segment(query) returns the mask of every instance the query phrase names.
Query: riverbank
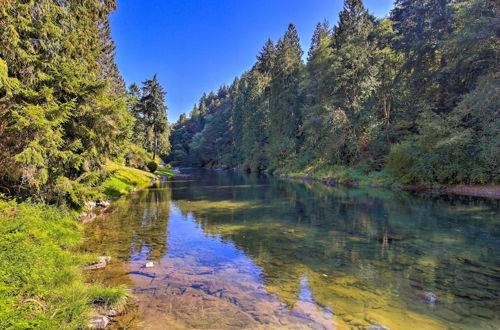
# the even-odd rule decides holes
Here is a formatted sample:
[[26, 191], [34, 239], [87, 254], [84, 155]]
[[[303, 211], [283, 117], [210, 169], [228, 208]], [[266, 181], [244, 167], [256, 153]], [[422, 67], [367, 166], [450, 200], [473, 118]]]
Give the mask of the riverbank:
[[[30, 201], [18, 202], [2, 198], [0, 202], [0, 329], [36, 328], [38, 329], [87, 328], [91, 317], [95, 317], [99, 313], [113, 309], [117, 312], [125, 303], [130, 291], [124, 286], [108, 287], [98, 284], [88, 284], [83, 269], [87, 265], [92, 264], [97, 259], [96, 255], [79, 253], [79, 246], [82, 240], [83, 226], [78, 220], [81, 215], [81, 210], [75, 210], [64, 207], [58, 207]], [[105, 199], [116, 198], [148, 185], [158, 177], [151, 173], [113, 163], [106, 165], [110, 175], [100, 186], [96, 187], [103, 204]]]
[[328, 177], [324, 178], [293, 174], [280, 174], [280, 176], [284, 178], [311, 181], [311, 180], [321, 182], [327, 185], [341, 185], [354, 187], [363, 186], [375, 188], [400, 189], [408, 191], [444, 193], [469, 196], [484, 197], [500, 199], [500, 185], [425, 185], [388, 183], [392, 180], [381, 172], [372, 172], [366, 176], [360, 176], [361, 180], [350, 179], [346, 180], [336, 180]]
[[[318, 181], [330, 186], [339, 185], [350, 187], [355, 187], [362, 186], [374, 188], [399, 189], [408, 191], [444, 193], [469, 196], [484, 197], [500, 199], [500, 185], [467, 185], [463, 184], [451, 185], [442, 185], [436, 184], [432, 185], [418, 184], [405, 184], [400, 182], [385, 170], [366, 172], [359, 170], [347, 169], [340, 166], [336, 166], [332, 168], [313, 169], [307, 172], [295, 171], [276, 171], [272, 174], [283, 178], [310, 181]], [[229, 170], [226, 168], [208, 167], [214, 170]], [[242, 170], [236, 168], [232, 170]]]

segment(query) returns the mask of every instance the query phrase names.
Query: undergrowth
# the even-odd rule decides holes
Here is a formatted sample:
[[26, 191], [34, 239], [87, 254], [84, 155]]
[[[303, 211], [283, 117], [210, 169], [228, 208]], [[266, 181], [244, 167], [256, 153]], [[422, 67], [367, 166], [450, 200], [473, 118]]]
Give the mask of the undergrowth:
[[362, 165], [355, 167], [349, 167], [338, 165], [329, 165], [321, 163], [317, 163], [310, 166], [298, 170], [296, 169], [289, 169], [285, 171], [276, 172], [276, 174], [284, 175], [297, 178], [309, 178], [319, 180], [331, 181], [336, 183], [347, 184], [356, 184], [378, 186], [397, 186], [401, 184], [397, 179], [386, 170], [376, 171]]

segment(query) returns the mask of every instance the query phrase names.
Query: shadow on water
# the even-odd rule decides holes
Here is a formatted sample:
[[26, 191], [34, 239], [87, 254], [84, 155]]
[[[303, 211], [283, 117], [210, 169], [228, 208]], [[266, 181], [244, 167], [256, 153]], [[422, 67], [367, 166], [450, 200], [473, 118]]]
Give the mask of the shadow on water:
[[[319, 183], [285, 180], [254, 174], [191, 170], [188, 177], [174, 178], [160, 188], [146, 190], [116, 203], [116, 211], [101, 218], [86, 229], [85, 249], [115, 256], [118, 260], [105, 270], [96, 274], [93, 280], [130, 285], [135, 293], [142, 327], [163, 329], [168, 324], [170, 328], [353, 328], [498, 329], [500, 324], [497, 313], [500, 303], [500, 225], [498, 200], [431, 194], [418, 194], [380, 189], [328, 187]], [[159, 263], [153, 270], [141, 269], [149, 259]]]

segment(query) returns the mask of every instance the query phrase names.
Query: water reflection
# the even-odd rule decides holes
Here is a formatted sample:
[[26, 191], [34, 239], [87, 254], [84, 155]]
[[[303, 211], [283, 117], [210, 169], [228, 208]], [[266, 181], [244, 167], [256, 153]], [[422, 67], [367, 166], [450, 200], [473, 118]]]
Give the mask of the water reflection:
[[145, 259], [158, 261], [167, 253], [167, 230], [169, 215], [169, 206], [171, 191], [167, 187], [144, 190], [132, 195], [129, 199], [116, 201], [105, 217], [88, 225], [85, 229], [86, 239], [83, 245], [83, 249], [91, 251], [98, 251], [104, 254], [118, 257], [124, 260], [141, 260]]
[[[130, 283], [136, 294], [143, 327], [168, 328], [390, 328], [395, 329], [424, 328], [428, 329], [451, 328], [497, 329], [500, 325], [497, 313], [500, 301], [500, 241], [499, 202], [494, 200], [398, 192], [379, 189], [352, 189], [329, 187], [315, 183], [293, 182], [264, 176], [212, 171], [189, 171], [191, 176], [174, 179], [162, 188], [147, 190], [117, 204], [118, 210], [87, 227], [86, 249], [117, 255], [120, 262], [97, 275], [101, 281]], [[141, 268], [148, 259], [161, 263], [149, 272], [154, 278], [130, 272], [147, 271]]]

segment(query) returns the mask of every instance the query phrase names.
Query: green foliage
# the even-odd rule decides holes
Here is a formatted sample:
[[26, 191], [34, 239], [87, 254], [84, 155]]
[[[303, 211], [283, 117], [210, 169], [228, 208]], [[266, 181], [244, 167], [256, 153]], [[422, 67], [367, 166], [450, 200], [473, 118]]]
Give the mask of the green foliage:
[[378, 185], [406, 183], [437, 184], [479, 184], [499, 182], [499, 156], [498, 91], [498, 3], [485, 0], [459, 1], [399, 0], [388, 18], [378, 20], [368, 13], [361, 0], [345, 0], [337, 25], [330, 29], [328, 22], [319, 23], [314, 33], [306, 65], [302, 63], [297, 33], [292, 24], [276, 45], [269, 40], [258, 55], [256, 64], [229, 87], [224, 87], [216, 94], [204, 95], [189, 117], [182, 116], [173, 127], [171, 141], [173, 152], [169, 159], [174, 165], [236, 167], [247, 170], [304, 175], [344, 182], [354, 182]]
[[31, 1], [4, 1], [0, 10], [0, 90], [0, 165], [0, 185], [5, 192], [20, 198], [35, 197], [47, 202], [80, 206], [84, 200], [92, 195], [86, 188], [98, 185], [96, 178], [103, 179], [102, 168], [107, 159], [121, 157], [127, 145], [132, 119], [127, 109], [126, 98], [119, 86], [120, 75], [114, 62], [113, 43], [109, 35], [108, 15], [115, 9], [114, 1], [89, 0], [84, 3], [72, 0], [63, 2]]
[[158, 169], [158, 164], [154, 161], [150, 161], [149, 163], [148, 161], [147, 167], [150, 172], [153, 173]]
[[83, 328], [87, 326], [87, 318], [92, 307], [120, 306], [129, 292], [123, 288], [109, 288], [86, 285], [81, 272], [82, 265], [90, 260], [90, 256], [78, 254], [73, 251], [80, 243], [82, 229], [77, 225], [75, 213], [40, 204], [22, 203], [0, 200], [0, 329], [42, 329]]
[[134, 83], [130, 88], [129, 94], [133, 98], [131, 111], [136, 120], [133, 130], [134, 134], [133, 141], [148, 151], [152, 153], [152, 159], [156, 159], [157, 155], [169, 153], [170, 147], [169, 137], [170, 131], [166, 112], [167, 108], [164, 102], [166, 93], [159, 82], [155, 74], [152, 79], [148, 79], [143, 82], [143, 86], [141, 91]]
[[105, 168], [109, 173], [108, 177], [98, 189], [99, 192], [104, 194], [105, 196], [116, 197], [128, 194], [134, 189], [138, 187], [142, 187], [150, 184], [152, 180], [155, 176], [147, 172], [137, 169], [127, 167], [114, 163], [108, 163]]
[[152, 159], [146, 150], [132, 143], [131, 143], [128, 148], [125, 154], [125, 165], [135, 168], [145, 170], [148, 162], [152, 161]]

